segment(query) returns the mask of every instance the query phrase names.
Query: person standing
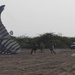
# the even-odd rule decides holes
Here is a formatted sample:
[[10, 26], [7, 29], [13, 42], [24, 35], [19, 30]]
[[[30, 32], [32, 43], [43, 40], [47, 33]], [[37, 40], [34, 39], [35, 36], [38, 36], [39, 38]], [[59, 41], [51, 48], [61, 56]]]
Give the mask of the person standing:
[[42, 52], [43, 52], [45, 45], [42, 41], [40, 44], [41, 53]]
[[50, 41], [50, 50], [52, 55], [52, 53], [56, 54], [56, 52], [54, 50], [54, 45], [53, 41]]
[[37, 53], [36, 52], [38, 45], [35, 41], [33, 44], [33, 46], [31, 52], [31, 54]]

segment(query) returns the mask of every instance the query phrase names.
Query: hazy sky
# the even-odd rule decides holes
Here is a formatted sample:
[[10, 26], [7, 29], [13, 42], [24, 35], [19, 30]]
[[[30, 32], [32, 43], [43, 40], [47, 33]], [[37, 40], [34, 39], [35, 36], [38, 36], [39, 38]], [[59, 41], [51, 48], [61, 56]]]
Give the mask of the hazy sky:
[[4, 12], [2, 14], [2, 21], [4, 25], [8, 31], [9, 32], [11, 30], [13, 30], [14, 34], [14, 36], [19, 36], [24, 35], [34, 37], [32, 36], [37, 36], [37, 35], [45, 33], [54, 32], [55, 34], [62, 33], [63, 36], [67, 36], [74, 37], [75, 35], [75, 0], [0, 0], [0, 5], [4, 5], [2, 4], [6, 5]]

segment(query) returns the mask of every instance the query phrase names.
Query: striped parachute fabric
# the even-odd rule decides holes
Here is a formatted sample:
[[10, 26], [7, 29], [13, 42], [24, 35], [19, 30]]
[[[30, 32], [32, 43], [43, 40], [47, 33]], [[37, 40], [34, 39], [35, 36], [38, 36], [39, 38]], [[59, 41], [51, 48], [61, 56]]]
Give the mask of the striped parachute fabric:
[[14, 40], [13, 40], [7, 31], [5, 27], [2, 23], [1, 18], [1, 13], [4, 9], [5, 5], [1, 5], [3, 6], [0, 6], [0, 52], [1, 54], [5, 54], [10, 53], [10, 54], [17, 53], [21, 50], [20, 45]]

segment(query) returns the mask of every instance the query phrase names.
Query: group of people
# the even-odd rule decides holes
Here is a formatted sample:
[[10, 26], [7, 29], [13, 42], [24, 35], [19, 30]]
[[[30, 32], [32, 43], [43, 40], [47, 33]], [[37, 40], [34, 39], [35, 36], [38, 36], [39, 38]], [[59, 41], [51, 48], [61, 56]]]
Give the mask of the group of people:
[[[38, 45], [35, 41], [33, 44], [33, 46], [31, 52], [31, 54], [35, 54], [38, 47]], [[54, 45], [53, 41], [50, 41], [49, 48], [50, 46], [51, 55], [52, 53], [56, 54], [56, 52], [54, 50]], [[40, 44], [40, 48], [41, 52], [43, 52], [45, 45], [42, 41]]]

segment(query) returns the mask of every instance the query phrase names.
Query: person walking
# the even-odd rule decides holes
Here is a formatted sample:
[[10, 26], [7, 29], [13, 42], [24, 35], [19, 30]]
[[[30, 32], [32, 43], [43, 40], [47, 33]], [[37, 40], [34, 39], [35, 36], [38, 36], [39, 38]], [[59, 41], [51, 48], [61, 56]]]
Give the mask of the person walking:
[[54, 45], [53, 41], [50, 41], [50, 50], [52, 55], [52, 53], [56, 54], [56, 52], [54, 50]]
[[38, 45], [35, 41], [33, 44], [33, 46], [31, 52], [31, 54], [37, 53], [36, 52]]

